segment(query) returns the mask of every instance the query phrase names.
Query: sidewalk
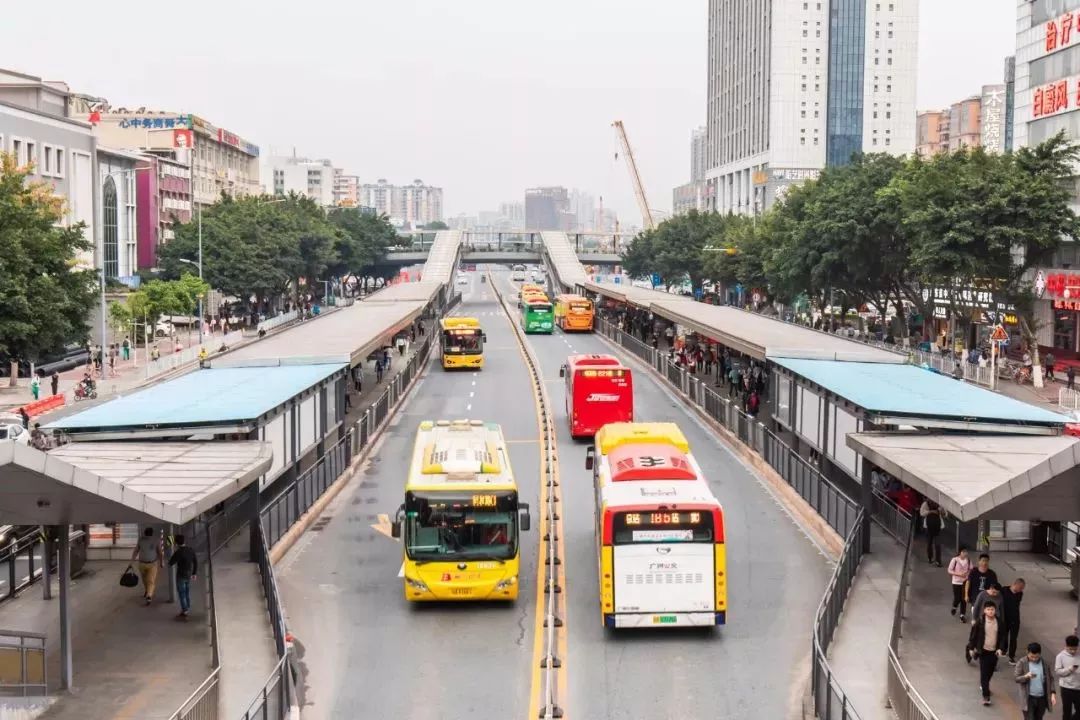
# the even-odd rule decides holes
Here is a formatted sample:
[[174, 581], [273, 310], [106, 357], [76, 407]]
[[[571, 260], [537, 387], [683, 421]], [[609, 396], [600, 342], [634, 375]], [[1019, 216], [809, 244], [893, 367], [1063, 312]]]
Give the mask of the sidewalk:
[[[928, 565], [921, 551], [922, 539], [918, 537], [900, 648], [900, 661], [910, 681], [939, 718], [974, 716], [995, 720], [1014, 720], [1020, 717], [1012, 666], [1003, 658], [991, 683], [993, 706], [982, 708], [977, 664], [966, 665], [962, 657], [970, 627], [950, 615], [951, 590], [948, 576], [944, 569]], [[1069, 568], [1042, 555], [991, 551], [991, 565], [1004, 587], [1021, 576], [1027, 583], [1021, 608], [1021, 624], [1017, 654], [1018, 659], [1030, 641], [1039, 641], [1043, 647], [1043, 656], [1051, 661], [1064, 646], [1064, 638], [1074, 630], [1077, 602], [1070, 595]]]
[[828, 653], [828, 659], [838, 683], [862, 720], [895, 720], [895, 714], [886, 705], [887, 675], [887, 648], [890, 636], [904, 555], [904, 548], [875, 523], [871, 523], [871, 552], [863, 557]]
[[[189, 622], [176, 621], [177, 605], [166, 601], [168, 594], [167, 567], [159, 575], [154, 605], [143, 605], [141, 590], [121, 587], [117, 581], [128, 563], [123, 561], [90, 561], [71, 585], [71, 613], [73, 668], [73, 688], [70, 693], [54, 695], [52, 706], [39, 717], [51, 720], [81, 720], [97, 718], [164, 720], [199, 686], [210, 670], [211, 660], [203, 581], [201, 577], [192, 591], [192, 616]], [[53, 581], [53, 600], [42, 600], [42, 585], [36, 584], [18, 597], [0, 606], [0, 627], [47, 634], [47, 676], [50, 692], [58, 693], [60, 678], [58, 581]]]

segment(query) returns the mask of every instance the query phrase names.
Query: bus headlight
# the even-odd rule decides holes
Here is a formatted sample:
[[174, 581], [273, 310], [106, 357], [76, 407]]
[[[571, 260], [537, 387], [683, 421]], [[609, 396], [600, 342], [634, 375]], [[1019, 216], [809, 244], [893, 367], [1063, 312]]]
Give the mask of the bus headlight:
[[408, 587], [415, 590], [422, 592], [429, 592], [429, 588], [422, 582], [405, 576], [405, 582]]
[[504, 590], [515, 585], [517, 581], [517, 576], [511, 576], [499, 581], [495, 586], [495, 590]]

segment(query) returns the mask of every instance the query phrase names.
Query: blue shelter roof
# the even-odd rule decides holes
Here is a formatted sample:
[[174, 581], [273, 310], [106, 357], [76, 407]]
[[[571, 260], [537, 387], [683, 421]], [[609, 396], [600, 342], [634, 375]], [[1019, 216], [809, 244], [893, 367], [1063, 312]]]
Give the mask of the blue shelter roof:
[[1071, 420], [1067, 417], [914, 365], [900, 364], [781, 358], [771, 358], [773, 362], [870, 412], [885, 416], [942, 419], [969, 422], [993, 422], [1023, 425], [1063, 425]]
[[207, 426], [253, 421], [344, 368], [345, 364], [319, 364], [254, 367], [217, 368], [202, 369], [107, 402], [48, 424], [48, 428], [69, 431], [73, 430]]

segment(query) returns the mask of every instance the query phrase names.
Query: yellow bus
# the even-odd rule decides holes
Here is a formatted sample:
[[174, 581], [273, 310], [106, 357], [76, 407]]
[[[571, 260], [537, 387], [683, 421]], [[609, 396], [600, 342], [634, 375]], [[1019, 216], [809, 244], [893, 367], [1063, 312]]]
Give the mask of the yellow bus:
[[657, 628], [725, 625], [727, 606], [725, 530], [723, 509], [709, 488], [682, 432], [674, 423], [613, 423], [603, 426], [595, 436], [596, 445], [587, 452], [586, 468], [593, 471], [596, 537], [597, 541], [602, 624], [609, 628]]
[[470, 317], [448, 317], [440, 320], [442, 365], [444, 369], [468, 368], [477, 369], [483, 367], [483, 347], [486, 337], [477, 319]]
[[447, 601], [516, 600], [519, 590], [520, 532], [530, 530], [529, 504], [521, 503], [501, 428], [498, 424], [464, 420], [423, 421], [418, 429], [405, 490], [405, 500], [391, 525], [391, 535], [404, 541], [404, 594], [407, 601]]
[[561, 294], [556, 297], [555, 304], [555, 324], [565, 332], [578, 331], [592, 332], [594, 320], [594, 307], [591, 301], [579, 295], [569, 294]]
[[522, 308], [526, 297], [544, 296], [545, 294], [544, 289], [539, 285], [531, 283], [524, 283], [519, 291], [517, 298], [517, 306]]

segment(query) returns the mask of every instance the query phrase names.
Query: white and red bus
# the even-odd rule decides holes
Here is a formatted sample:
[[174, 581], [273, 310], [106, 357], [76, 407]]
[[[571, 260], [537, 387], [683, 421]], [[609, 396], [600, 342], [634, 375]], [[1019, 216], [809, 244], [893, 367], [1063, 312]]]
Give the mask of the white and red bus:
[[591, 355], [580, 354], [568, 356], [566, 364], [559, 371], [565, 382], [565, 405], [572, 437], [592, 436], [607, 423], [633, 421], [633, 384], [631, 371], [616, 358], [609, 355]]
[[725, 531], [723, 509], [710, 490], [683, 434], [674, 423], [617, 423], [604, 426], [596, 435], [596, 445], [587, 452], [586, 468], [593, 470], [601, 613], [603, 625], [610, 628], [709, 626], [726, 624], [727, 599]]

